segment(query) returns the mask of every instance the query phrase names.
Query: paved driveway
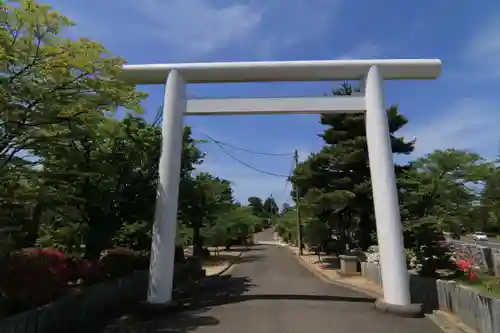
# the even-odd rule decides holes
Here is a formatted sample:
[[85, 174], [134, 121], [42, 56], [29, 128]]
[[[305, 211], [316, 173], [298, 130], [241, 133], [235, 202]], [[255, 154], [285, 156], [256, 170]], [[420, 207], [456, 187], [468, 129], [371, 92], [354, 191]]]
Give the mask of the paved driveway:
[[410, 333], [417, 332], [436, 333], [442, 331], [428, 319], [406, 319], [380, 313], [373, 309], [373, 300], [362, 294], [331, 284], [323, 282], [301, 265], [288, 249], [270, 245], [256, 245], [243, 255], [241, 262], [230, 271], [230, 275], [211, 278], [203, 293], [192, 299], [191, 307], [182, 313], [163, 318], [141, 326], [140, 332], [163, 332], [276, 333], [352, 333], [388, 333], [393, 332]]

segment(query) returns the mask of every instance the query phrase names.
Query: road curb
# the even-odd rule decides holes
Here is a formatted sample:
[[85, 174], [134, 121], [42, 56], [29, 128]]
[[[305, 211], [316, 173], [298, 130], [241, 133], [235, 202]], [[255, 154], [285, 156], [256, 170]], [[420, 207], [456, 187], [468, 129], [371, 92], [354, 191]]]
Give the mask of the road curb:
[[350, 289], [357, 292], [363, 293], [374, 298], [374, 301], [379, 298], [383, 296], [382, 294], [348, 283], [341, 280], [332, 279], [325, 274], [311, 266], [303, 257], [297, 256], [299, 263], [324, 282], [333, 284]]
[[461, 322], [452, 315], [443, 311], [439, 310], [434, 310], [432, 314], [428, 314], [425, 316], [432, 321], [438, 326], [446, 333], [477, 333], [476, 331], [470, 328]]
[[[433, 313], [425, 314], [425, 317], [429, 319], [445, 333], [478, 333], [459, 321], [453, 319], [453, 315], [447, 313], [436, 309]], [[365, 294], [376, 299], [383, 297], [383, 294], [357, 286], [356, 286], [344, 281], [332, 279], [322, 272], [318, 270], [308, 262], [302, 256], [297, 256], [298, 262], [309, 271], [324, 282], [347, 288], [348, 289]], [[290, 246], [284, 246], [291, 250], [292, 250]]]
[[[210, 275], [207, 277], [219, 276], [229, 273], [229, 272], [233, 267], [236, 263], [237, 260], [243, 256], [243, 253], [246, 251], [241, 251], [238, 255], [233, 258], [224, 269], [219, 272], [215, 274]], [[249, 248], [248, 246], [247, 249]]]
[[[335, 280], [329, 277], [322, 272], [316, 269], [301, 256], [296, 255], [298, 262], [309, 271], [324, 282], [333, 284], [365, 294], [374, 298], [374, 301], [379, 298], [384, 296], [382, 294], [360, 287], [351, 284], [340, 280]], [[290, 245], [281, 243], [282, 244], [275, 244], [275, 245], [286, 248], [292, 251], [292, 247]]]

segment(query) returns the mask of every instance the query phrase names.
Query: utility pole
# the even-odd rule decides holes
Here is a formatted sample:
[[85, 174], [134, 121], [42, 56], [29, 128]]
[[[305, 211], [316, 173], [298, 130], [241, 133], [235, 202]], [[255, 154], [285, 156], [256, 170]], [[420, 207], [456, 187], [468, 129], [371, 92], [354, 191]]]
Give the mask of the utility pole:
[[[302, 238], [302, 230], [299, 205], [300, 202], [298, 190], [297, 185], [295, 188], [296, 214], [297, 212], [297, 243], [299, 251], [297, 255], [302, 256], [303, 255]], [[296, 149], [294, 152], [294, 157], [295, 167], [297, 167], [299, 163], [298, 160], [298, 152]]]

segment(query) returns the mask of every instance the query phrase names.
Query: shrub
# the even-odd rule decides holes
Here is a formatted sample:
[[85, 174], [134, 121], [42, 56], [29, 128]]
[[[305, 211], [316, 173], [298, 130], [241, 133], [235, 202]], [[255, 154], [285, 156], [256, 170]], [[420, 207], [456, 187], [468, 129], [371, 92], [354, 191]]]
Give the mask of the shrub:
[[80, 259], [75, 261], [75, 274], [78, 280], [85, 285], [90, 285], [104, 281], [107, 277], [107, 275], [103, 265], [99, 262], [93, 261], [86, 259]]
[[68, 292], [68, 282], [70, 277], [70, 273], [65, 255], [61, 252], [54, 249], [28, 248], [13, 252], [2, 261], [0, 272], [0, 293], [7, 297], [15, 310], [13, 311], [19, 311], [42, 305], [54, 300], [62, 296]]
[[380, 256], [379, 252], [369, 252], [369, 254], [367, 256], [367, 262], [379, 265], [380, 263]]
[[118, 278], [129, 274], [137, 270], [148, 268], [148, 261], [146, 256], [137, 251], [126, 248], [112, 248], [114, 249], [109, 249], [103, 252], [101, 256], [100, 261], [106, 274], [110, 278]]

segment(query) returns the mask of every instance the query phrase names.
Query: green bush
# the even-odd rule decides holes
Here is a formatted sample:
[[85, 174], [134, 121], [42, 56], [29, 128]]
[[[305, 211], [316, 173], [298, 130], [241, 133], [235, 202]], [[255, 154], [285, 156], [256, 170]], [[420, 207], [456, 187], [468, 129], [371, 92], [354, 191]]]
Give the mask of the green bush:
[[147, 269], [149, 264], [147, 256], [138, 251], [136, 251], [126, 248], [118, 248], [109, 249], [104, 251], [101, 256], [100, 261], [106, 273], [109, 278], [119, 278], [130, 274], [137, 270]]

